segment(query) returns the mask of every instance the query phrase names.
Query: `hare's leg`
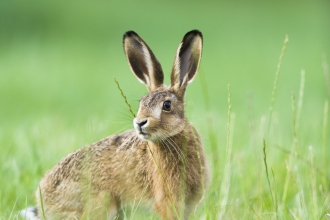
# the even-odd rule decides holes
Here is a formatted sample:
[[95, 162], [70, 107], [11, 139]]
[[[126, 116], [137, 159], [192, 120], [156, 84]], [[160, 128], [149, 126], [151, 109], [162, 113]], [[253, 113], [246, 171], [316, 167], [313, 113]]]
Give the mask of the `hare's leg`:
[[91, 193], [87, 199], [86, 197], [86, 202], [84, 208], [83, 215], [82, 219], [121, 219], [117, 217], [119, 215], [120, 205], [120, 201], [117, 196], [113, 196], [106, 192], [98, 192], [96, 193]]
[[119, 220], [123, 219], [123, 215], [121, 209], [121, 202], [119, 197], [115, 196], [111, 196], [109, 203], [108, 214], [108, 218], [106, 219], [112, 219]]
[[169, 196], [165, 194], [162, 193], [157, 196], [156, 197], [155, 208], [161, 218], [162, 219], [171, 220], [178, 219], [182, 219], [182, 214], [183, 208], [180, 204], [177, 197], [174, 195]]
[[184, 219], [190, 219], [192, 216], [194, 220], [196, 214], [196, 210], [198, 206], [203, 201], [203, 197], [202, 194], [195, 193], [197, 194], [193, 195], [192, 195], [186, 198], [185, 207], [184, 215]]
[[186, 204], [184, 214], [184, 219], [186, 220], [191, 219], [189, 218], [195, 215], [196, 208], [198, 204], [197, 202], [190, 202]]
[[177, 219], [177, 217], [175, 205], [173, 205], [169, 199], [165, 198], [164, 199], [157, 201], [155, 205], [155, 208], [161, 218], [161, 219], [172, 220]]

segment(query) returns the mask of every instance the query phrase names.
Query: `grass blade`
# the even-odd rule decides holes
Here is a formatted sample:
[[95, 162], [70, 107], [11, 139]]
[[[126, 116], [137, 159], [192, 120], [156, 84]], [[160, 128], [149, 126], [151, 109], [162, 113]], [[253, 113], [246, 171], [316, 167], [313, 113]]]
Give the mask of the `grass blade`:
[[43, 220], [46, 220], [44, 208], [43, 199], [40, 185], [39, 187], [39, 191], [40, 201], [41, 206], [42, 216]]

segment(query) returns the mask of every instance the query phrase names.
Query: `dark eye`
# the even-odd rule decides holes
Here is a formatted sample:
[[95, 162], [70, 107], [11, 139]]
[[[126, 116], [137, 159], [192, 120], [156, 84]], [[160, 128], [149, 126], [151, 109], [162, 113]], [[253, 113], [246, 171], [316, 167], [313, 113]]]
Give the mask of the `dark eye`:
[[171, 101], [165, 101], [163, 104], [163, 110], [168, 111], [172, 110], [171, 109]]

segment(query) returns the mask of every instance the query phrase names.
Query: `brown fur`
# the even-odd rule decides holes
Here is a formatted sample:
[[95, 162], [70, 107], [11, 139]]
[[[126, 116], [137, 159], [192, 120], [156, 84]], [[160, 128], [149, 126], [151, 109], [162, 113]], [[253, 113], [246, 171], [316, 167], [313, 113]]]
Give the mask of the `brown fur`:
[[[138, 74], [135, 75], [146, 84], [150, 93], [141, 99], [138, 113], [134, 121], [136, 130], [131, 130], [119, 135], [113, 135], [76, 151], [63, 158], [56, 166], [45, 174], [36, 193], [39, 217], [42, 217], [42, 205], [47, 219], [102, 219], [111, 218], [119, 214], [122, 205], [142, 202], [156, 210], [162, 219], [179, 219], [188, 217], [202, 198], [208, 182], [208, 174], [204, 152], [200, 136], [192, 124], [187, 121], [184, 112], [184, 92], [188, 83], [195, 76], [196, 72], [185, 73], [172, 72], [173, 86], [168, 88], [162, 85], [163, 80], [162, 71], [157, 71], [143, 76], [144, 71], [148, 68], [148, 62], [152, 64], [156, 70], [160, 68], [153, 55], [147, 54], [151, 59], [144, 64], [135, 65], [133, 60], [128, 56], [130, 64], [136, 68], [142, 65], [142, 70], [137, 68]], [[195, 45], [201, 44], [201, 32], [191, 31], [184, 37], [193, 42], [193, 50], [188, 52], [188, 59], [191, 52], [195, 61], [191, 64], [197, 72], [201, 53]], [[148, 48], [148, 53], [152, 53], [143, 41], [133, 31], [125, 35], [124, 44], [126, 53], [134, 52], [134, 56], [143, 56], [146, 50], [139, 50], [133, 45], [125, 43], [125, 39], [134, 37], [134, 41], [142, 42]], [[171, 107], [169, 111], [162, 109], [165, 101], [171, 101]], [[183, 61], [175, 60], [179, 63], [188, 60], [186, 56]], [[146, 58], [140, 57], [139, 62]]]

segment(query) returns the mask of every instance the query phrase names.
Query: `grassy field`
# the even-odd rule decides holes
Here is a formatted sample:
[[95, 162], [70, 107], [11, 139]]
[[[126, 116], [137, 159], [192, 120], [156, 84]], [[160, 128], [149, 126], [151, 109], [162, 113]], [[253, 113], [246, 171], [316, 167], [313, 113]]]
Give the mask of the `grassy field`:
[[[204, 37], [204, 49], [199, 73], [187, 91], [186, 109], [188, 117], [197, 127], [203, 138], [212, 175], [212, 182], [204, 201], [195, 217], [212, 219], [330, 219], [325, 215], [330, 212], [330, 130], [329, 122], [330, 74], [330, 2], [326, 0], [308, 1], [283, 1], [265, 2], [257, 1], [230, 2], [165, 1], [113, 2], [88, 2], [0, 1], [0, 204], [0, 219], [17, 219], [17, 210], [35, 204], [34, 194], [42, 175], [68, 153], [108, 135], [132, 128], [132, 118], [113, 80], [116, 76], [134, 111], [137, 110], [139, 98], [147, 93], [145, 87], [138, 82], [127, 65], [122, 46], [122, 35], [129, 30], [134, 30], [147, 42], [161, 63], [165, 74], [165, 81], [169, 84], [169, 75], [177, 46], [185, 33], [192, 29], [202, 30]], [[130, 219], [157, 219], [156, 215], [142, 208]], [[289, 38], [280, 71], [278, 65], [286, 34]], [[228, 105], [228, 83], [230, 87], [230, 102]], [[276, 93], [273, 86], [277, 78]]]

